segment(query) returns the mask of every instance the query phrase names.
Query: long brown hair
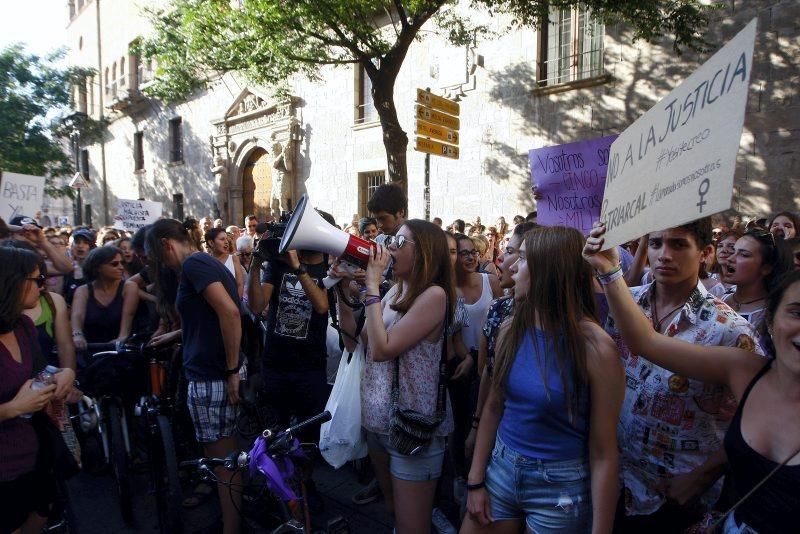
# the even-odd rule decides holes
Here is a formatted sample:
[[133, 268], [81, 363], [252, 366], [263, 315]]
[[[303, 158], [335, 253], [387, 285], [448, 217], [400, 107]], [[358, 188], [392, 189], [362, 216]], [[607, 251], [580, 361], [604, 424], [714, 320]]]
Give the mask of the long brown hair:
[[417, 297], [432, 285], [438, 285], [445, 291], [447, 300], [447, 317], [452, 317], [455, 305], [455, 290], [447, 240], [442, 229], [432, 223], [418, 219], [412, 219], [404, 222], [404, 226], [408, 227], [411, 232], [415, 248], [414, 262], [411, 273], [407, 281], [409, 285], [408, 290], [403, 297], [404, 281], [399, 281], [395, 301], [390, 305], [393, 310], [403, 313], [408, 311]]
[[[577, 414], [578, 400], [587, 382], [586, 358], [587, 354], [587, 336], [581, 325], [582, 320], [587, 319], [596, 322], [596, 308], [592, 286], [592, 273], [590, 265], [581, 258], [585, 239], [577, 229], [563, 227], [538, 227], [525, 234], [526, 259], [529, 270], [530, 282], [526, 295], [516, 299], [511, 320], [503, 325], [499, 334], [495, 368], [493, 376], [493, 386], [501, 391], [513, 365], [517, 352], [525, 337], [538, 329], [550, 336], [554, 343], [555, 355], [568, 409], [569, 420], [574, 422]], [[538, 354], [538, 346], [534, 343], [543, 383], [547, 392], [547, 354]]]

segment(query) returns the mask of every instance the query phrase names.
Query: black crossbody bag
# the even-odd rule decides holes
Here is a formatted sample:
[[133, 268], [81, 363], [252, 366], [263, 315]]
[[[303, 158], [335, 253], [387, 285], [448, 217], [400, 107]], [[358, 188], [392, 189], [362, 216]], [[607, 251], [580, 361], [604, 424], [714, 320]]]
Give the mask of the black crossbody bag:
[[443, 341], [439, 366], [439, 378], [437, 392], [437, 407], [435, 415], [426, 415], [414, 410], [399, 408], [399, 358], [395, 358], [394, 373], [391, 394], [391, 416], [389, 434], [390, 444], [402, 454], [412, 456], [421, 452], [432, 441], [435, 432], [446, 416], [447, 357], [447, 332], [449, 324], [449, 307], [446, 307], [443, 328]]

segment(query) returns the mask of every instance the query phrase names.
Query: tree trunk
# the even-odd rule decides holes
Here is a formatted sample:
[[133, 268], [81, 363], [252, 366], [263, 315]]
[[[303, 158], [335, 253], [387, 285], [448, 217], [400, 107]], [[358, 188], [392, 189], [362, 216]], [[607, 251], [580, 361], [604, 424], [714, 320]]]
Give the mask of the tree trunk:
[[381, 122], [383, 142], [387, 153], [388, 173], [389, 181], [404, 185], [407, 179], [407, 157], [408, 137], [401, 127], [398, 118], [393, 96], [394, 84], [394, 78], [387, 82], [383, 80], [377, 84], [373, 84], [372, 94], [375, 106]]

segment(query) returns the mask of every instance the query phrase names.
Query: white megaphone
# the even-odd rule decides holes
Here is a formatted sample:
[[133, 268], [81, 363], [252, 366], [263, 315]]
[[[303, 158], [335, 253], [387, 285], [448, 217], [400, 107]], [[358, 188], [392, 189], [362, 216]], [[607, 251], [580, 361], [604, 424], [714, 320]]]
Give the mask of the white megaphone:
[[[279, 246], [279, 253], [284, 253], [289, 250], [311, 250], [325, 253], [337, 257], [348, 271], [353, 272], [358, 268], [366, 269], [374, 243], [352, 235], [341, 230], [330, 224], [314, 209], [310, 205], [307, 195], [303, 195], [298, 202], [288, 222]], [[341, 280], [337, 278], [327, 277], [323, 281], [326, 288], [330, 288]]]

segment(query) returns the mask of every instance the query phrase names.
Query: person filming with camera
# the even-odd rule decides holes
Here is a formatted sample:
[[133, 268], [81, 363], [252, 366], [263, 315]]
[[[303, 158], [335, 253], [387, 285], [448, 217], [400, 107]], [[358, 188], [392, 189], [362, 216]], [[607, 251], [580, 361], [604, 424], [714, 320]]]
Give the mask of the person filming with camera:
[[[324, 409], [329, 391], [326, 376], [326, 338], [329, 304], [328, 295], [321, 282], [327, 273], [327, 260], [322, 252], [303, 250], [290, 250], [284, 254], [277, 253], [279, 237], [276, 231], [277, 223], [260, 240], [253, 254], [248, 283], [248, 301], [251, 311], [258, 316], [266, 310], [266, 336], [261, 360], [265, 403], [278, 417], [282, 424], [289, 424], [292, 415], [302, 420], [317, 414]], [[318, 436], [308, 438], [318, 442]]]

